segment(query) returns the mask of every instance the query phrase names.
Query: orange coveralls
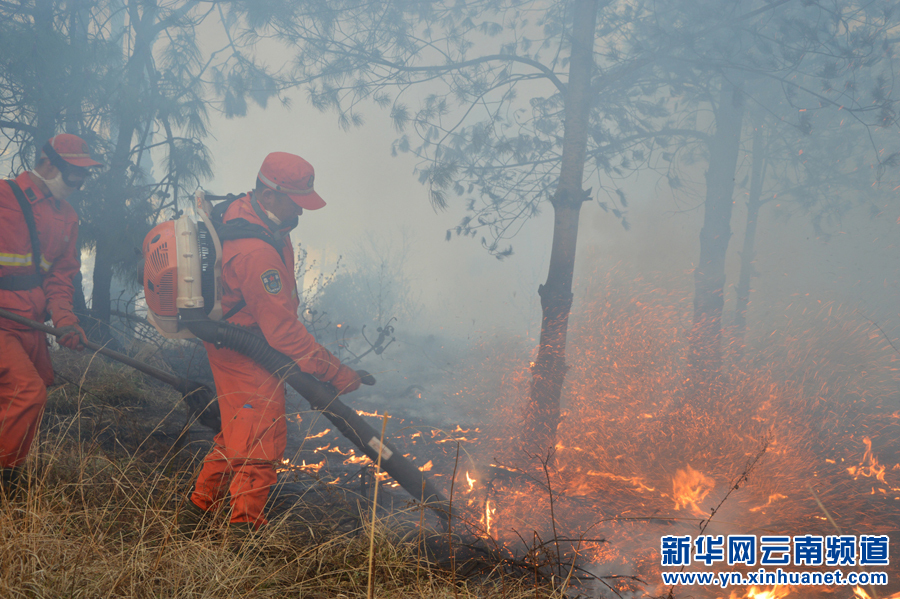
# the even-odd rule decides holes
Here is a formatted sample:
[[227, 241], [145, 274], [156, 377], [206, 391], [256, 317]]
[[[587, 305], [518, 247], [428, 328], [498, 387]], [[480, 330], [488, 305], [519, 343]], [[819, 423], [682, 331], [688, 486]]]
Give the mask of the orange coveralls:
[[[285, 399], [283, 382], [251, 359], [229, 349], [219, 349], [205, 342], [216, 386], [223, 430], [214, 439], [214, 446], [205, 459], [190, 500], [202, 509], [207, 511], [223, 500], [230, 491], [233, 523], [248, 522], [257, 527], [266, 523], [263, 511], [270, 488], [277, 480], [276, 466], [283, 457], [286, 443]], [[252, 238], [223, 241], [222, 273], [223, 285], [222, 306], [225, 314], [243, 298], [247, 305], [231, 318], [230, 322], [260, 331], [273, 348], [292, 358], [302, 370], [324, 381], [332, 381], [345, 366], [325, 348], [316, 342], [297, 317], [299, 302], [294, 273], [294, 258], [288, 230], [274, 232], [285, 240], [281, 255], [264, 240]], [[254, 224], [264, 225], [253, 209], [248, 195], [235, 201], [225, 213], [224, 222], [240, 217]]]
[[[52, 384], [54, 376], [45, 334], [0, 317], [0, 468], [13, 468], [24, 462], [38, 427], [47, 397], [46, 385]], [[57, 327], [78, 323], [72, 311], [73, 284], [71, 279], [80, 267], [76, 254], [78, 218], [74, 210], [68, 203], [43, 194], [26, 171], [15, 179], [31, 204], [41, 249], [41, 271], [44, 275], [43, 286], [21, 291], [0, 290], [0, 308], [43, 323], [49, 310]], [[12, 275], [34, 275], [30, 236], [20, 206], [8, 184], [0, 180], [0, 277]]]

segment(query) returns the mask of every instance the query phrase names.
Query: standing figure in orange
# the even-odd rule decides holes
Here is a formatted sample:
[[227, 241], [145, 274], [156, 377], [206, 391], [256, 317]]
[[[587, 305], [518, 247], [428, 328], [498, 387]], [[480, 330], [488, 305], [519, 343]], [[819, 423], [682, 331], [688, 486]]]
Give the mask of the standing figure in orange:
[[[73, 276], [81, 269], [77, 255], [78, 216], [65, 198], [81, 187], [91, 168], [101, 165], [90, 157], [88, 146], [80, 137], [70, 134], [58, 134], [48, 141], [35, 168], [12, 179], [0, 182], [0, 308], [39, 322], [46, 321], [48, 312], [55, 328], [68, 328], [69, 332], [59, 338], [60, 345], [75, 350], [84, 349], [81, 343], [83, 332], [73, 311]], [[46, 386], [52, 384], [54, 377], [46, 334], [0, 317], [0, 465], [3, 489], [15, 487], [38, 427], [47, 398]]]
[[[289, 235], [303, 211], [320, 209], [326, 204], [315, 191], [313, 167], [300, 156], [276, 151], [266, 157], [258, 174], [255, 190], [233, 201], [224, 213], [223, 222], [232, 227], [239, 225], [255, 232], [255, 237], [222, 240], [222, 274], [223, 290], [222, 307], [227, 321], [259, 331], [272, 347], [293, 359], [301, 370], [333, 385], [342, 394], [358, 389], [361, 377], [319, 344], [298, 319], [299, 300], [294, 273], [294, 255]], [[180, 510], [177, 526], [184, 533], [190, 533], [209, 511], [222, 507], [226, 498], [230, 496], [230, 527], [239, 534], [254, 530], [267, 522], [263, 512], [270, 488], [277, 480], [275, 465], [282, 459], [286, 445], [285, 397], [283, 382], [251, 359], [231, 350], [205, 343], [216, 385], [222, 428], [205, 460], [192, 493]]]

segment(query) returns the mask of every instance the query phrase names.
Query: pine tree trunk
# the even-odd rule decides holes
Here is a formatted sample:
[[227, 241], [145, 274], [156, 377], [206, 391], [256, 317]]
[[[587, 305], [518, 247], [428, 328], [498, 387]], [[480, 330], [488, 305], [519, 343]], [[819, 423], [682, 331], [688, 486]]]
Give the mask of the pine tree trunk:
[[736, 289], [737, 295], [734, 322], [734, 341], [739, 356], [743, 356], [746, 327], [746, 315], [750, 299], [751, 287], [751, 281], [755, 273], [754, 263], [755, 255], [755, 237], [757, 228], [759, 212], [762, 204], [761, 200], [762, 188], [765, 177], [765, 166], [767, 155], [761, 126], [754, 130], [752, 154], [751, 180], [747, 204], [747, 218], [741, 256], [741, 263], [739, 281]]
[[[54, 105], [55, 91], [52, 87], [53, 81], [42, 78], [37, 82], [38, 88], [35, 92], [36, 103], [35, 108], [35, 131], [33, 139], [34, 149], [34, 160], [32, 164], [36, 165], [41, 155], [43, 145], [55, 134], [56, 124], [56, 111]], [[51, 46], [50, 41], [54, 37], [53, 26], [53, 5], [52, 0], [39, 0], [35, 3], [34, 12], [34, 25], [36, 34], [33, 42], [32, 53], [36, 72], [47, 73], [52, 71], [48, 64], [50, 59], [46, 54]]]
[[556, 444], [555, 436], [560, 416], [560, 398], [567, 368], [565, 358], [568, 319], [572, 303], [572, 286], [580, 209], [584, 199], [582, 187], [590, 110], [593, 99], [590, 86], [593, 69], [593, 45], [598, 6], [597, 0], [577, 0], [574, 5], [572, 52], [566, 100], [562, 162], [559, 184], [551, 200], [554, 211], [554, 228], [548, 278], [539, 288], [542, 310], [542, 325], [538, 356], [532, 368], [531, 392], [525, 416], [525, 447], [532, 453], [546, 455]]
[[[87, 3], [83, 0], [76, 0], [70, 3], [69, 28], [69, 39], [74, 52], [80, 56], [84, 56], [88, 41], [88, 34], [86, 24], [89, 18], [89, 11]], [[84, 118], [82, 106], [82, 100], [83, 84], [79, 81], [76, 88], [79, 93], [72, 93], [71, 88], [65, 111], [65, 132], [82, 136]], [[84, 292], [82, 275], [79, 271], [73, 278], [73, 309], [86, 326], [88, 314]], [[85, 67], [81, 66], [82, 79], [86, 79]], [[77, 252], [79, 257], [82, 246], [80, 242]]]
[[104, 217], [114, 226], [107, 235], [98, 235], [93, 279], [92, 314], [102, 324], [110, 324], [110, 291], [115, 263], [121, 260], [121, 248], [116, 247], [117, 236], [126, 221], [126, 202], [129, 198], [132, 183], [131, 162], [132, 140], [139, 124], [138, 105], [142, 89], [143, 75], [157, 31], [154, 27], [157, 10], [154, 2], [146, 2], [139, 17], [134, 5], [129, 5], [130, 17], [134, 20], [135, 36], [132, 55], [127, 58], [128, 63], [125, 72], [125, 82], [120, 91], [116, 107], [116, 142], [111, 158], [101, 204], [105, 209]]
[[[110, 292], [112, 279], [114, 258], [116, 251], [105, 238], [99, 238], [95, 247], [95, 258], [92, 281], [93, 287], [91, 307], [92, 316], [98, 323], [109, 324], [111, 311], [110, 306]], [[106, 327], [101, 324], [99, 330], [95, 332], [96, 338], [106, 340], [109, 332]]]
[[[73, 72], [74, 79], [81, 79], [73, 82], [69, 87], [65, 109], [65, 132], [82, 136], [84, 118], [82, 104], [84, 89], [84, 84], [82, 80], [87, 80], [86, 63], [77, 68], [78, 73]], [[88, 44], [88, 36], [87, 25], [90, 15], [88, 4], [85, 0], [70, 0], [68, 8], [69, 12], [68, 23], [69, 42], [74, 54], [85, 58]]]
[[690, 374], [689, 388], [695, 393], [706, 394], [719, 376], [722, 362], [721, 338], [725, 280], [725, 259], [731, 235], [730, 223], [733, 207], [734, 183], [744, 110], [743, 96], [739, 85], [724, 78], [721, 85], [719, 106], [716, 111], [716, 130], [709, 147], [709, 168], [706, 176], [707, 192], [704, 207], [704, 223], [700, 235], [700, 256], [694, 273], [695, 285], [693, 324], [690, 336], [689, 360]]

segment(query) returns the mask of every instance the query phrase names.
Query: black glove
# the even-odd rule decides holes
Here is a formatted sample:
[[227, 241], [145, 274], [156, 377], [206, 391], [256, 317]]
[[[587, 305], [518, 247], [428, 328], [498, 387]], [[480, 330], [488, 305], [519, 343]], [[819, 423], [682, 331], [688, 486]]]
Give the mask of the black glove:
[[364, 370], [356, 370], [356, 372], [359, 376], [362, 384], [370, 386], [375, 385], [376, 381], [375, 377], [368, 372]]

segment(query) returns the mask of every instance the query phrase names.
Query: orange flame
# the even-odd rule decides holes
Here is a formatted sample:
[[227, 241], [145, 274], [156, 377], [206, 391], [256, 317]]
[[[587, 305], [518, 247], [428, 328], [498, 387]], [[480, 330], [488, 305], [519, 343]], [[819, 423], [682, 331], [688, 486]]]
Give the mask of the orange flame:
[[[373, 412], [369, 412], [362, 410], [356, 410], [357, 414], [361, 416], [375, 417], [379, 418], [383, 418], [385, 416], [382, 414], [378, 414], [377, 410]], [[392, 418], [389, 416], [388, 414], [388, 418]]]
[[859, 466], [853, 466], [846, 468], [850, 475], [856, 480], [859, 476], [874, 477], [880, 482], [885, 483], [885, 473], [886, 467], [880, 464], [872, 451], [872, 443], [870, 438], [867, 436], [862, 439], [867, 449]]
[[308, 472], [317, 472], [323, 468], [327, 461], [325, 457], [320, 462], [312, 464], [306, 464], [305, 460], [302, 461], [302, 464], [298, 467], [302, 470]]
[[683, 469], [678, 469], [673, 480], [673, 497], [675, 501], [675, 509], [690, 508], [695, 515], [706, 515], [706, 511], [699, 507], [699, 503], [704, 500], [715, 485], [714, 480], [695, 470], [690, 465]]
[[763, 510], [768, 507], [769, 507], [776, 501], [787, 498], [787, 496], [777, 493], [769, 495], [767, 503], [761, 506], [750, 508], [749, 512], [755, 512]]
[[491, 500], [487, 499], [485, 503], [485, 508], [483, 517], [481, 518], [481, 522], [487, 535], [491, 537], [493, 517], [496, 511], [496, 507], [491, 505]]
[[791, 591], [790, 587], [782, 586], [783, 587], [776, 586], [770, 589], [765, 589], [751, 585], [748, 590], [746, 595], [748, 599], [782, 599], [788, 595]]
[[319, 463], [307, 464], [304, 459], [300, 465], [296, 465], [286, 458], [280, 460], [281, 467], [276, 467], [276, 472], [282, 472], [301, 471], [311, 473], [317, 473], [327, 464], [327, 458], [323, 457]]
[[352, 448], [350, 451], [349, 457], [342, 462], [346, 465], [357, 464], [368, 464], [373, 462], [365, 455], [357, 456]]
[[[327, 428], [319, 433], [312, 435], [306, 437], [306, 440], [315, 439], [323, 437], [330, 432], [331, 432], [331, 428]], [[298, 422], [300, 419], [298, 415], [298, 417]]]

